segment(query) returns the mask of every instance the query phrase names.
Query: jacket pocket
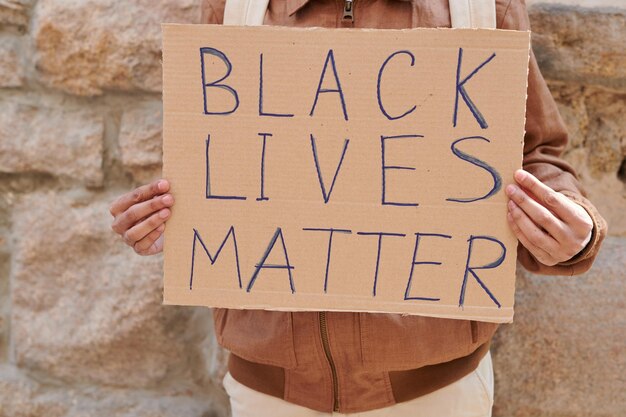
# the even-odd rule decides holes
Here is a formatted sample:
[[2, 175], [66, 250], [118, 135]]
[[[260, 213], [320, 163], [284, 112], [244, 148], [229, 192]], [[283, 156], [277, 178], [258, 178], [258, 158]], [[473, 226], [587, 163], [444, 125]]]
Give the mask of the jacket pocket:
[[288, 312], [257, 310], [244, 310], [220, 308], [213, 308], [213, 316], [217, 341], [221, 346], [244, 359], [253, 362], [277, 366], [290, 369], [295, 367], [297, 363], [295, 354], [292, 313]]
[[405, 316], [397, 314], [371, 313], [359, 313], [361, 330], [361, 344], [363, 362], [367, 366], [379, 370], [388, 370], [392, 371], [414, 369], [433, 364], [446, 362], [468, 355], [489, 339], [495, 330], [491, 323], [473, 322], [466, 320], [447, 319], [418, 316]]

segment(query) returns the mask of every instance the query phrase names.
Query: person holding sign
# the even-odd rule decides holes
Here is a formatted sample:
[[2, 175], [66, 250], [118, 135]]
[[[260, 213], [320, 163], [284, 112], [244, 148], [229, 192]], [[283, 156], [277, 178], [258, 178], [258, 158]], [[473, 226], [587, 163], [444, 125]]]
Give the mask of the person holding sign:
[[[232, 310], [220, 308], [214, 311], [218, 341], [230, 350], [229, 367], [224, 383], [230, 397], [234, 417], [263, 416], [279, 417], [323, 416], [333, 412], [366, 416], [490, 416], [493, 402], [493, 374], [488, 346], [499, 324], [479, 321], [374, 313], [332, 312], [296, 312], [253, 310]], [[512, 178], [502, 178], [508, 201], [507, 222], [518, 240], [518, 258], [525, 268], [535, 273], [551, 275], [573, 275], [583, 273], [591, 267], [607, 231], [606, 223], [591, 202], [587, 200], [574, 170], [560, 157], [568, 141], [566, 129], [531, 52], [529, 67], [523, 166]], [[223, 0], [205, 0], [203, 4], [203, 23], [222, 24], [257, 15], [265, 25], [361, 28], [388, 28], [484, 26], [515, 30], [529, 30], [528, 17], [523, 0], [475, 0], [471, 1], [441, 0], [406, 1], [396, 0], [281, 0], [242, 2], [248, 8], [240, 9]], [[163, 251], [163, 231], [175, 205], [168, 180], [160, 179], [119, 197], [112, 205], [113, 228], [139, 255], [151, 255]], [[457, 93], [470, 110], [472, 102], [463, 84], [457, 80]], [[405, 114], [393, 112], [379, 101], [380, 109], [389, 120]], [[486, 122], [473, 111], [480, 129]], [[331, 188], [321, 190], [326, 201], [330, 196]], [[348, 115], [343, 104], [339, 113], [347, 119]], [[206, 49], [206, 54], [219, 55], [219, 51]], [[316, 152], [313, 135], [310, 144]], [[456, 155], [469, 158], [459, 151]]]

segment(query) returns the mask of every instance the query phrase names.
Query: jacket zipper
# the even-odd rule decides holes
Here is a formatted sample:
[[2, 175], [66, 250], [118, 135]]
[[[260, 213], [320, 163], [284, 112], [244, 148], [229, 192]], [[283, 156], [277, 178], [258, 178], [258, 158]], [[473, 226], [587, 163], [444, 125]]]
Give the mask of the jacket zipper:
[[339, 402], [338, 383], [337, 372], [336, 367], [331, 354], [329, 341], [328, 336], [326, 312], [319, 312], [319, 321], [320, 331], [324, 352], [331, 369], [333, 390], [333, 411], [339, 411]]
[[344, 0], [343, 16], [343, 20], [348, 20], [346, 21], [354, 22], [354, 4], [355, 0]]

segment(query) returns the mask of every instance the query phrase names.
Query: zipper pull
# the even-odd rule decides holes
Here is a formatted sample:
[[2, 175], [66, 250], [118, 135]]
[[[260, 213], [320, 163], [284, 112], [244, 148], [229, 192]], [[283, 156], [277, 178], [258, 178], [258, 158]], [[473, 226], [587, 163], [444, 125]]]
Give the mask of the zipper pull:
[[344, 2], [343, 19], [352, 22], [354, 21], [353, 6], [354, 0], [345, 0]]

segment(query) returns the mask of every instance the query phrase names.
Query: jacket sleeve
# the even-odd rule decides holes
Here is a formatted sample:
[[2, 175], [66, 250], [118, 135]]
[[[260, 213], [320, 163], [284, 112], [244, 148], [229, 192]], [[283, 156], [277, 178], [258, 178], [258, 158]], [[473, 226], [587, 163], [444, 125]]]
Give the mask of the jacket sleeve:
[[[561, 156], [568, 142], [568, 135], [566, 127], [559, 113], [555, 102], [538, 67], [534, 54], [531, 50], [529, 66], [523, 164], [523, 168], [554, 190], [563, 194], [583, 207], [590, 215], [594, 223], [591, 240], [585, 248], [570, 260], [551, 266], [542, 264], [522, 245], [518, 243], [518, 259], [523, 266], [531, 272], [548, 275], [573, 275], [583, 273], [590, 268], [597, 255], [601, 244], [607, 233], [607, 224], [593, 204], [588, 199], [575, 171]], [[518, 30], [530, 30], [530, 24], [524, 0], [497, 1], [497, 16], [498, 28]]]

